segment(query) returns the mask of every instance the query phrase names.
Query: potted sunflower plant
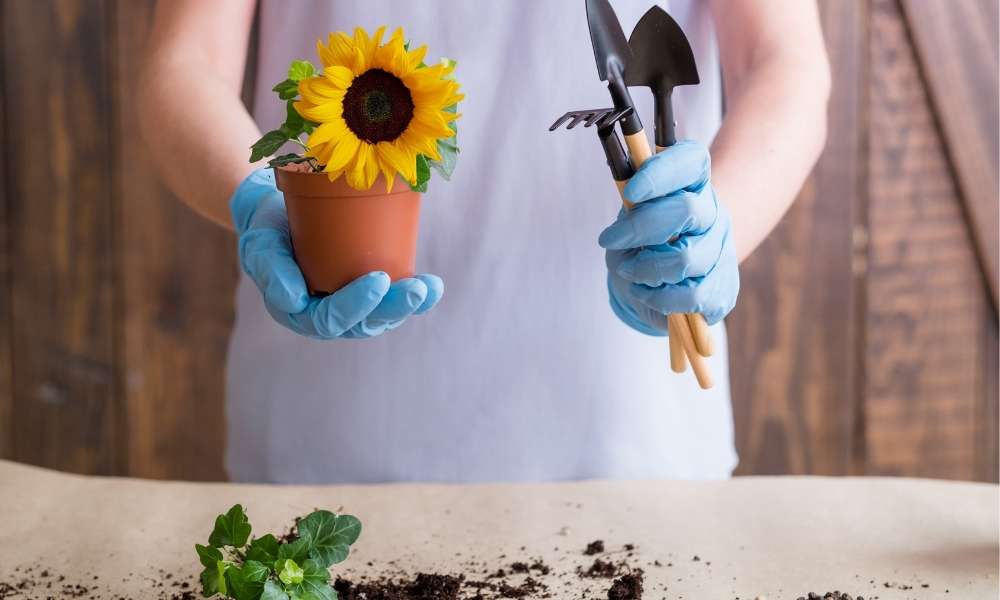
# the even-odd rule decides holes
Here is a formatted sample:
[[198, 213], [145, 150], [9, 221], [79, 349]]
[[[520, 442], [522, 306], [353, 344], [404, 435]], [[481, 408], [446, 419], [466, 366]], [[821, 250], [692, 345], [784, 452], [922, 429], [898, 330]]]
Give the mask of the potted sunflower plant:
[[433, 171], [450, 180], [458, 155], [456, 136], [457, 104], [463, 97], [452, 74], [455, 62], [447, 59], [431, 64], [426, 63], [427, 46], [411, 49], [399, 28], [383, 43], [385, 26], [370, 35], [360, 27], [352, 35], [342, 32], [330, 33], [326, 44], [317, 41], [321, 70], [306, 61], [293, 61], [286, 79], [273, 88], [287, 105], [285, 124], [265, 135], [251, 147], [251, 163], [273, 155], [289, 142], [298, 145], [302, 151], [273, 157], [268, 163], [275, 171], [277, 187], [284, 193], [294, 251], [311, 293], [329, 294], [369, 271], [384, 270], [393, 280], [413, 276], [421, 198]]

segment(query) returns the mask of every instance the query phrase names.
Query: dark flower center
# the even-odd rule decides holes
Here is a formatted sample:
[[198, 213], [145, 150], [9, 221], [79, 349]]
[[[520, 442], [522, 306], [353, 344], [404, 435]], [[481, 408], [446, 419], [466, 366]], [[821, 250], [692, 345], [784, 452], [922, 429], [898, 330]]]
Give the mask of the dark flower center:
[[414, 104], [409, 90], [397, 76], [380, 69], [371, 69], [354, 79], [343, 100], [343, 114], [348, 127], [361, 139], [372, 143], [395, 140], [405, 131], [413, 116]]

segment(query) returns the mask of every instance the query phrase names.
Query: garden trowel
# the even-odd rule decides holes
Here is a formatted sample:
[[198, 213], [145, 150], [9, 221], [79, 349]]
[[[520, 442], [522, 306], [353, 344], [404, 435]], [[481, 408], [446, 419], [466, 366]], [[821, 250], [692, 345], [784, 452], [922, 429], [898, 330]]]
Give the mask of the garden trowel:
[[[638, 169], [652, 154], [648, 140], [628, 89], [625, 77], [635, 59], [632, 49], [626, 39], [616, 15], [608, 0], [585, 0], [590, 34], [600, 80], [608, 82], [608, 88], [616, 109], [621, 110], [632, 108], [632, 112], [619, 122], [628, 148], [632, 165]], [[671, 368], [678, 372], [683, 371], [685, 353], [701, 388], [712, 388], [711, 376], [698, 350], [688, 320], [683, 314], [675, 313], [667, 316], [671, 342]], [[631, 204], [622, 196], [623, 205], [630, 210]]]
[[[654, 137], [657, 152], [676, 143], [675, 126], [672, 105], [672, 94], [674, 87], [682, 85], [697, 85], [700, 81], [693, 51], [687, 38], [680, 26], [665, 10], [658, 6], [653, 6], [640, 19], [629, 38], [629, 44], [632, 54], [625, 73], [626, 86], [648, 87], [653, 91], [655, 108], [654, 125]], [[710, 331], [703, 318], [696, 314], [686, 315], [698, 352], [706, 357], [713, 353]]]
[[672, 94], [674, 87], [682, 85], [694, 85], [700, 82], [693, 51], [686, 36], [676, 21], [659, 6], [653, 6], [643, 16], [637, 24], [628, 41], [632, 54], [625, 73], [626, 85], [636, 87], [650, 87], [653, 93], [655, 104], [654, 130], [656, 146], [661, 149], [673, 145], [676, 141], [674, 132], [675, 126], [672, 107]]

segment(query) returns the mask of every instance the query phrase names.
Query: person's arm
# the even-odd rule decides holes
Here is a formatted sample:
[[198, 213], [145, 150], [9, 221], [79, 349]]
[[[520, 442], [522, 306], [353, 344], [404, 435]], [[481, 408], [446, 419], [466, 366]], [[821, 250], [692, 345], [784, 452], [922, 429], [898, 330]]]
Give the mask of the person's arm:
[[254, 0], [171, 0], [157, 2], [143, 74], [139, 102], [141, 132], [160, 174], [174, 193], [199, 214], [224, 227], [233, 229], [228, 201], [241, 181], [259, 166], [248, 163], [250, 145], [261, 136], [240, 98], [248, 44], [255, 8]]
[[728, 111], [712, 147], [712, 182], [720, 197], [726, 202], [735, 224], [737, 253], [741, 260], [747, 257], [769, 234], [792, 203], [819, 156], [826, 138], [826, 108], [831, 86], [831, 78], [816, 3], [812, 1], [783, 2], [774, 0], [712, 0], [711, 8], [716, 25]]

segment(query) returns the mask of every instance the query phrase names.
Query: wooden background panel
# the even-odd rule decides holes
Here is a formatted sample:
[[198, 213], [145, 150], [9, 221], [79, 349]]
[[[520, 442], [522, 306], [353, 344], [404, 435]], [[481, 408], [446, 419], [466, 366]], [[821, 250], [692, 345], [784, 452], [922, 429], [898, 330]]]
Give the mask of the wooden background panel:
[[[10, 308], [10, 262], [9, 249], [11, 245], [8, 234], [9, 228], [7, 184], [9, 180], [8, 172], [10, 168], [6, 155], [6, 135], [5, 126], [6, 112], [5, 60], [0, 56], [0, 458], [11, 459], [14, 454], [13, 431], [13, 415], [11, 353]], [[4, 10], [0, 6], [0, 33], [5, 31]], [[0, 51], [6, 57], [6, 45], [0, 40]]]
[[863, 108], [859, 76], [864, 69], [866, 35], [863, 4], [852, 2], [826, 2], [821, 5], [824, 29], [832, 64], [834, 84], [829, 119], [830, 136], [823, 157], [794, 206], [766, 242], [741, 266], [741, 295], [736, 309], [727, 320], [730, 342], [734, 417], [741, 460], [738, 474], [801, 473], [846, 474], [850, 471], [854, 428], [855, 288], [851, 251], [859, 201]]
[[982, 476], [976, 444], [984, 378], [996, 378], [995, 353], [987, 349], [996, 345], [996, 322], [942, 143], [899, 7], [895, 1], [875, 0], [871, 21], [870, 237], [867, 328], [866, 443], [866, 472], [963, 479]]
[[116, 419], [119, 415], [112, 333], [114, 320], [120, 315], [113, 299], [113, 243], [110, 196], [109, 113], [106, 91], [106, 33], [103, 2], [6, 1], [2, 3], [7, 157], [20, 157], [7, 167], [7, 241], [12, 269], [10, 280], [10, 329], [13, 417], [13, 458], [71, 471], [111, 474], [121, 472]]
[[997, 305], [999, 258], [997, 228], [1000, 221], [1000, 203], [998, 199], [998, 123], [998, 49], [997, 45], [998, 7], [996, 0], [951, 0], [947, 1], [906, 0], [902, 5], [912, 40], [922, 67], [921, 71], [945, 141], [945, 145], [967, 212], [970, 228], [986, 279], [991, 289], [994, 309]]
[[150, 0], [126, 0], [113, 3], [110, 13], [114, 20], [114, 86], [111, 91], [117, 121], [114, 133], [116, 186], [115, 201], [118, 234], [126, 251], [119, 254], [121, 277], [119, 287], [124, 309], [121, 317], [119, 374], [121, 378], [129, 453], [126, 467], [128, 474], [144, 477], [198, 480], [225, 479], [222, 457], [226, 430], [224, 411], [225, 357], [233, 313], [233, 294], [237, 270], [233, 234], [198, 217], [165, 189], [148, 163], [144, 142], [136, 136], [138, 126], [133, 97], [139, 82], [142, 57], [154, 3]]

